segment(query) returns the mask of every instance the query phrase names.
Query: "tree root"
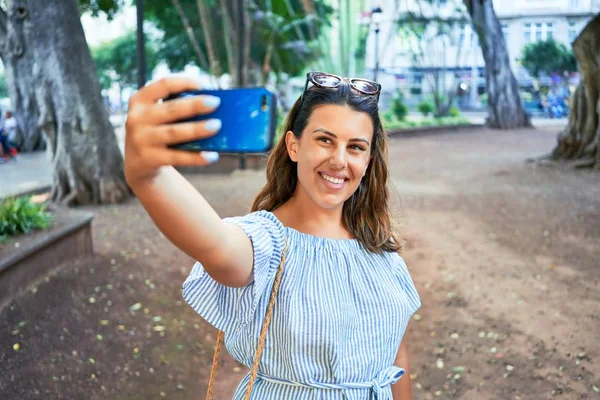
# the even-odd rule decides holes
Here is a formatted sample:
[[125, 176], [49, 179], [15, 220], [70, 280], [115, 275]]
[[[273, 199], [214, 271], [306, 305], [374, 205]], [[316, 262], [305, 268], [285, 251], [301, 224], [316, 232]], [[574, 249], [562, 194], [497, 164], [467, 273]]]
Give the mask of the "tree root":
[[596, 164], [596, 160], [593, 158], [587, 158], [585, 159], [579, 160], [573, 163], [572, 166], [577, 169], [589, 168], [593, 168]]

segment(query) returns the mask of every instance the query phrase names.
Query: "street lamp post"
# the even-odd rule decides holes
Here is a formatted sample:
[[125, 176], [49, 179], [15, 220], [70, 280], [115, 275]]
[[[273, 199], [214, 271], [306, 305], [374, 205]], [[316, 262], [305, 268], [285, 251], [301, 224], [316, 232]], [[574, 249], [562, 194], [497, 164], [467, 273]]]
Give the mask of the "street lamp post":
[[137, 15], [137, 58], [138, 80], [138, 89], [143, 87], [146, 83], [146, 70], [145, 49], [144, 26], [143, 28], [144, 18], [144, 0], [135, 0]]
[[381, 20], [382, 12], [382, 8], [378, 6], [372, 9], [371, 14], [372, 22], [376, 25], [374, 30], [375, 34], [375, 57], [374, 76], [373, 81], [377, 81], [378, 76], [379, 64], [379, 36], [380, 28], [379, 24]]

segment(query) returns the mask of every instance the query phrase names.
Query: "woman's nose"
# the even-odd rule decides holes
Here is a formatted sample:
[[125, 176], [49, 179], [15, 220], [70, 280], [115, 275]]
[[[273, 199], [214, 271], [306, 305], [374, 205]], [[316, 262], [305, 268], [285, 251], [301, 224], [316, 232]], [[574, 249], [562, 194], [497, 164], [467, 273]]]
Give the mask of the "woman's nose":
[[336, 148], [331, 155], [329, 162], [331, 166], [337, 169], [341, 169], [345, 168], [347, 164], [346, 153], [344, 148]]

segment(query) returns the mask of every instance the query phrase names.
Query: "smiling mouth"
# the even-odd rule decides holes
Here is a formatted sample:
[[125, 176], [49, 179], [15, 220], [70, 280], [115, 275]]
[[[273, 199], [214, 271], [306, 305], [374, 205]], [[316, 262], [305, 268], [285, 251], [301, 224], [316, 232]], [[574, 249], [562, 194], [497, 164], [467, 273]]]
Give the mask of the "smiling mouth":
[[330, 183], [337, 186], [342, 185], [348, 180], [344, 178], [337, 178], [329, 176], [321, 172], [320, 171], [320, 176], [325, 180]]

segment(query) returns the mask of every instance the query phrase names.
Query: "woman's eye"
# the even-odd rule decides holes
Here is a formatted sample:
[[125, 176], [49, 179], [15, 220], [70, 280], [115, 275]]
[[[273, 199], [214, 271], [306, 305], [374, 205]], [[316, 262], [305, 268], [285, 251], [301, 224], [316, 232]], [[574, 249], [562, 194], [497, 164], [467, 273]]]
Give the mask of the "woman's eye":
[[325, 137], [322, 137], [318, 138], [318, 140], [324, 143], [328, 143], [327, 144], [331, 143], [331, 140], [329, 138]]
[[350, 148], [354, 150], [363, 151], [367, 150], [362, 146], [358, 145], [351, 145]]

